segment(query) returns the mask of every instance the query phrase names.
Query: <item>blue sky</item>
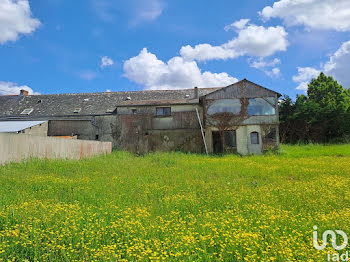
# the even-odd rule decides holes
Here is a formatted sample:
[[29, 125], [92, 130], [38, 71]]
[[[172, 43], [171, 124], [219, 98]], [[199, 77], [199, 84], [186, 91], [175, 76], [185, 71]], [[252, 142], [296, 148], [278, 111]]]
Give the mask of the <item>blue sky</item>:
[[[20, 88], [26, 88], [31, 92], [45, 94], [81, 92], [100, 92], [168, 88], [185, 88], [227, 85], [232, 82], [245, 78], [271, 89], [294, 97], [299, 93], [304, 93], [307, 88], [306, 83], [322, 70], [333, 76], [345, 87], [350, 87], [350, 77], [347, 73], [350, 69], [350, 0], [340, 0], [336, 3], [332, 0], [282, 0], [278, 1], [266, 0], [233, 1], [225, 0], [218, 1], [150, 0], [37, 0], [0, 0], [0, 94], [16, 94]], [[101, 65], [103, 56], [105, 64]]]

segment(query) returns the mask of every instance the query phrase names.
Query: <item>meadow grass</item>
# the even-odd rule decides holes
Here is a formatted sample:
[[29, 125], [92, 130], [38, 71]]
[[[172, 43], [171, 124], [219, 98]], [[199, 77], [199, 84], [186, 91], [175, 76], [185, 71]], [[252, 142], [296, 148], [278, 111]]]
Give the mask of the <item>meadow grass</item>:
[[301, 146], [282, 146], [280, 154], [244, 157], [229, 155], [220, 157], [178, 153], [156, 153], [140, 157], [124, 152], [115, 152], [110, 155], [80, 161], [58, 160], [33, 160], [23, 163], [15, 163], [0, 167], [0, 260], [21, 261], [135, 261], [157, 261], [161, 260], [190, 261], [326, 261], [327, 251], [333, 250], [330, 244], [324, 251], [317, 251], [312, 244], [313, 225], [318, 225], [319, 237], [324, 230], [344, 230], [350, 237], [350, 145], [323, 146], [319, 145]]

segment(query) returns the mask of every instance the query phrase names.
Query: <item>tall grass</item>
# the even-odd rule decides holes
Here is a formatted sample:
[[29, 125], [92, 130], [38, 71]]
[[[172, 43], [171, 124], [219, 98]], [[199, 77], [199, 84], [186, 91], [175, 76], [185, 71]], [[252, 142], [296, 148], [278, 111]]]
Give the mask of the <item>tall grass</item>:
[[110, 155], [79, 161], [65, 161], [31, 160], [27, 162], [7, 165], [0, 168], [0, 259], [37, 261], [174, 260], [191, 261], [196, 260], [211, 261], [215, 260], [236, 261], [323, 261], [331, 247], [319, 252], [312, 245], [312, 233], [314, 224], [318, 226], [320, 233], [327, 229], [340, 229], [350, 234], [350, 145], [323, 146], [319, 145], [283, 146], [279, 155], [241, 157], [232, 155], [220, 157], [175, 153], [157, 153], [140, 157], [124, 152], [116, 152]]

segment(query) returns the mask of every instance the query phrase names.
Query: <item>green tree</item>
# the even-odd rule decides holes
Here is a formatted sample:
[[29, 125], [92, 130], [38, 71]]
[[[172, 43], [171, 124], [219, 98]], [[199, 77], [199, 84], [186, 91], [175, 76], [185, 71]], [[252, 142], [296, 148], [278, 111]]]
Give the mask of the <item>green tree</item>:
[[294, 104], [290, 98], [284, 99], [280, 105], [280, 111], [281, 129], [288, 133], [280, 139], [285, 142], [295, 142], [299, 141], [308, 142], [328, 142], [347, 138], [350, 134], [350, 92], [342, 87], [338, 82], [331, 77], [321, 73], [316, 79], [312, 79], [308, 87], [307, 95], [298, 95]]
[[313, 79], [309, 85], [308, 92], [308, 102], [313, 109], [309, 108], [312, 113], [309, 120], [311, 125], [314, 127], [313, 130], [321, 139], [321, 141], [329, 142], [333, 139], [344, 137], [348, 132], [346, 123], [347, 113], [349, 106], [347, 99], [348, 93], [338, 82], [331, 77], [321, 73], [317, 79]]

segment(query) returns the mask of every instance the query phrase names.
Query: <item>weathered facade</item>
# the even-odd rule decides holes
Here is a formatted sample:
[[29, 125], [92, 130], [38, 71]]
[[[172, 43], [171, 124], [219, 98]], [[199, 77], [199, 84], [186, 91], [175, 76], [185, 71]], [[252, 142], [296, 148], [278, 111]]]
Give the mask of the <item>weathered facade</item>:
[[[111, 141], [115, 149], [127, 150], [141, 154], [154, 151], [164, 151], [179, 150], [193, 152], [205, 152], [205, 143], [210, 153], [235, 152], [242, 154], [258, 154], [270, 148], [275, 148], [279, 146], [277, 100], [280, 94], [245, 80], [222, 88], [201, 88], [174, 90], [161, 90], [126, 92], [79, 94], [42, 95], [29, 96], [25, 93], [18, 96], [0, 96], [0, 121], [27, 120], [43, 120], [48, 121], [48, 136], [75, 136], [79, 139], [90, 140]], [[200, 123], [204, 129], [202, 134]]]
[[48, 122], [46, 121], [0, 121], [0, 133], [12, 133], [33, 135], [40, 136], [47, 136], [48, 132]]

